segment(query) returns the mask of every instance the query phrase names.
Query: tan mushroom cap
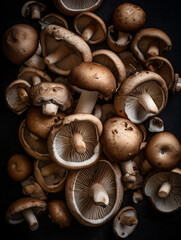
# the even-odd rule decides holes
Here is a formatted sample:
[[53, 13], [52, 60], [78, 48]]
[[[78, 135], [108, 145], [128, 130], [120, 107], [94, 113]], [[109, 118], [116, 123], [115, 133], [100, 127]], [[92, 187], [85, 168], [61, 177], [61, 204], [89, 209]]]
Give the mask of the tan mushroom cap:
[[71, 0], [54, 0], [54, 3], [56, 7], [60, 12], [69, 16], [74, 16], [82, 12], [89, 11], [94, 11], [100, 6], [103, 1], [104, 0], [88, 0], [90, 1], [85, 0], [73, 1], [75, 0], [69, 1]]
[[8, 58], [8, 60], [15, 64], [19, 65], [22, 64], [32, 56], [36, 51], [38, 47], [38, 35], [36, 30], [31, 26], [27, 24], [16, 24], [9, 28], [8, 28], [4, 34], [2, 41], [2, 47], [4, 55]]
[[120, 117], [112, 117], [114, 118], [109, 118], [104, 124], [103, 133], [101, 137], [101, 141], [104, 154], [106, 155], [109, 160], [113, 162], [118, 163], [130, 160], [132, 158], [137, 154], [139, 153], [141, 144], [143, 138], [142, 134], [135, 124], [128, 120]]
[[100, 43], [104, 41], [107, 35], [107, 29], [105, 24], [103, 20], [97, 15], [91, 12], [81, 12], [79, 15], [78, 14], [74, 20], [74, 27], [76, 31], [88, 44], [92, 44], [92, 45]]
[[68, 25], [67, 20], [62, 16], [58, 14], [54, 13], [49, 13], [39, 20], [39, 22], [41, 26], [42, 30], [43, 29], [47, 26], [52, 24], [61, 26], [67, 29], [69, 28]]
[[151, 138], [148, 142], [145, 150], [145, 154], [146, 158], [150, 164], [152, 166], [156, 169], [159, 170], [166, 171], [176, 168], [179, 163], [181, 159], [181, 148], [180, 143], [176, 136], [170, 132], [164, 132], [166, 131], [158, 133], [157, 133], [151, 137]]
[[171, 39], [169, 37], [165, 32], [159, 29], [155, 28], [144, 28], [137, 32], [133, 39], [131, 43], [131, 49], [137, 59], [144, 64], [145, 64], [147, 58], [148, 58], [154, 55], [158, 55], [162, 56], [165, 51], [169, 51], [171, 49], [172, 45]]
[[[98, 226], [103, 224], [110, 220], [116, 213], [121, 205], [123, 198], [123, 186], [121, 180], [121, 172], [117, 164], [112, 164], [106, 160], [100, 160], [95, 164], [88, 168], [82, 169], [78, 171], [71, 171], [67, 179], [65, 191], [67, 204], [73, 216], [82, 224], [88, 226]], [[101, 198], [104, 203], [106, 200], [106, 205], [101, 205], [97, 198]]]
[[114, 11], [112, 18], [113, 25], [114, 25], [116, 29], [122, 32], [136, 32], [143, 27], [146, 21], [146, 14], [144, 10], [139, 6], [131, 3], [123, 3], [119, 5]]
[[41, 12], [44, 12], [46, 10], [46, 6], [40, 2], [36, 1], [28, 1], [24, 3], [21, 9], [21, 15], [24, 17], [28, 16], [26, 15], [31, 15], [31, 19], [40, 19]]
[[63, 27], [55, 25], [49, 25], [41, 31], [40, 38], [40, 40], [42, 48], [42, 53], [45, 59], [45, 61], [48, 66], [50, 70], [60, 75], [64, 75], [67, 76], [70, 72], [71, 69], [75, 66], [81, 63], [82, 61], [87, 62], [91, 62], [92, 60], [92, 54], [90, 49], [87, 43], [79, 36], [68, 30]]

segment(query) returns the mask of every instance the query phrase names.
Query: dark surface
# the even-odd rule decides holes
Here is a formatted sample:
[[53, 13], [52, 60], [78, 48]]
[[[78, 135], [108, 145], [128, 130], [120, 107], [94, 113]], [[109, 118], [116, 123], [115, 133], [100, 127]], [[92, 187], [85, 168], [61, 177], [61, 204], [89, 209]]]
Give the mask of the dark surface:
[[[20, 144], [18, 138], [18, 129], [21, 122], [24, 118], [25, 114], [19, 116], [13, 113], [6, 105], [4, 99], [4, 93], [5, 89], [9, 83], [17, 78], [19, 67], [9, 62], [3, 55], [1, 50], [1, 75], [0, 98], [1, 144], [0, 172], [1, 186], [0, 202], [1, 232], [1, 239], [24, 239], [28, 240], [47, 239], [55, 240], [62, 239], [97, 240], [106, 240], [117, 239], [112, 230], [112, 220], [102, 226], [94, 228], [87, 227], [80, 225], [75, 219], [70, 229], [62, 229], [57, 225], [52, 223], [47, 214], [41, 216], [39, 219], [40, 226], [36, 232], [31, 232], [25, 222], [15, 226], [7, 224], [4, 219], [5, 213], [9, 205], [17, 199], [23, 196], [20, 185], [20, 183], [14, 182], [8, 177], [6, 170], [7, 162], [11, 155], [17, 153], [25, 153]], [[180, 239], [181, 230], [180, 226], [181, 220], [181, 211], [170, 214], [163, 214], [156, 211], [152, 206], [146, 196], [143, 201], [136, 205], [131, 202], [130, 198], [131, 194], [127, 193], [124, 198], [123, 206], [131, 204], [137, 209], [138, 219], [139, 223], [134, 233], [126, 239], [131, 240], [135, 240]], [[143, 0], [138, 1], [129, 1], [141, 6], [147, 12], [147, 21], [145, 27], [154, 27], [159, 28], [166, 32], [171, 38], [173, 45], [172, 50], [165, 55], [171, 62], [176, 72], [180, 73], [180, 56], [181, 50], [180, 37], [180, 33], [181, 17], [180, 19], [181, 3], [179, 0], [166, 1], [158, 0], [147, 1]], [[173, 133], [181, 142], [181, 93], [179, 92], [173, 96], [169, 94], [169, 99], [166, 107], [159, 116], [164, 120], [165, 126], [165, 130]], [[15, 1], [11, 0], [9, 1], [1, 1], [1, 38], [6, 29], [17, 23], [29, 23], [39, 31], [38, 21], [30, 21], [29, 17], [25, 18], [21, 17], [20, 8], [25, 1], [21, 0]], [[111, 16], [116, 6], [125, 1], [115, 0], [104, 0], [101, 6], [96, 12], [105, 22], [108, 26], [111, 22]], [[53, 5], [53, 1], [42, 1], [47, 7], [47, 11], [42, 14], [42, 16], [51, 12], [58, 12]], [[64, 192], [57, 194], [49, 194], [49, 198], [64, 198]], [[73, 18], [66, 17], [69, 23], [70, 29], [72, 29], [72, 22]], [[96, 48], [107, 48], [106, 42], [97, 46]]]

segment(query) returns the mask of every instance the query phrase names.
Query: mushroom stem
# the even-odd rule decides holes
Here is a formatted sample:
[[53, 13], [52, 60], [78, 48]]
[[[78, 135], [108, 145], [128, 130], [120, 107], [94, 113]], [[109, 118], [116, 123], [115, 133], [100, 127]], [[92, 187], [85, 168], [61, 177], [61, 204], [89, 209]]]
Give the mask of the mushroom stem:
[[162, 198], [166, 198], [170, 192], [171, 190], [171, 184], [169, 182], [166, 182], [162, 183], [161, 187], [160, 187], [158, 192], [158, 196]]
[[79, 154], [83, 154], [86, 150], [86, 145], [81, 134], [79, 133], [74, 133], [74, 134], [71, 139], [71, 143], [76, 152], [81, 153]]
[[42, 176], [43, 176], [45, 177], [57, 172], [60, 172], [60, 169], [63, 173], [65, 170], [63, 168], [56, 163], [53, 162], [47, 165], [42, 168], [41, 167], [41, 172]]
[[44, 114], [48, 116], [52, 116], [56, 115], [59, 107], [57, 107], [59, 106], [55, 104], [50, 102], [44, 102], [42, 106], [43, 115]]
[[123, 172], [124, 176], [123, 177], [124, 182], [127, 182], [132, 183], [136, 181], [136, 173], [134, 169], [134, 166], [136, 165], [134, 165], [132, 160], [127, 160], [129, 161], [121, 162], [121, 168]]
[[158, 109], [155, 103], [150, 95], [146, 92], [142, 93], [141, 92], [138, 96], [138, 101], [143, 107], [146, 111], [152, 113], [156, 114], [158, 113]]
[[116, 44], [120, 46], [124, 46], [128, 41], [130, 34], [128, 33], [126, 33], [119, 31], [118, 36], [116, 43]]
[[157, 45], [155, 44], [151, 44], [148, 49], [147, 52], [147, 58], [149, 58], [153, 56], [159, 56], [159, 49]]
[[51, 65], [54, 64], [62, 59], [68, 55], [69, 55], [70, 51], [70, 50], [65, 44], [61, 44], [54, 50], [55, 51], [45, 57], [44, 61], [47, 65]]
[[109, 197], [103, 185], [99, 183], [94, 183], [91, 187], [89, 193], [92, 198], [93, 198], [93, 202], [97, 205], [104, 207], [106, 207], [109, 203]]
[[133, 193], [133, 202], [137, 204], [138, 202], [143, 200], [143, 194], [141, 190], [139, 188], [137, 191]]
[[81, 37], [82, 37], [84, 41], [88, 41], [92, 36], [95, 31], [95, 24], [91, 23], [84, 29], [84, 30], [81, 35]]
[[32, 79], [33, 85], [39, 85], [37, 84], [41, 83], [41, 78], [39, 76], [35, 75], [31, 77], [33, 78]]
[[21, 87], [17, 89], [19, 97], [20, 97], [21, 101], [27, 104], [28, 106], [29, 104], [29, 97], [27, 92], [23, 87], [22, 89]]
[[92, 113], [94, 107], [98, 97], [98, 92], [96, 91], [92, 91], [82, 90], [82, 91], [77, 104], [75, 109], [74, 113]]
[[40, 10], [39, 6], [35, 5], [37, 4], [32, 4], [31, 7], [31, 18], [34, 19], [40, 19], [41, 15], [40, 17]]
[[120, 223], [127, 226], [132, 226], [137, 224], [137, 218], [133, 216], [127, 216], [123, 214], [120, 216]]
[[39, 224], [35, 215], [31, 209], [25, 209], [27, 210], [23, 210], [22, 213], [25, 219], [29, 225], [30, 229], [33, 231], [37, 230], [39, 226]]

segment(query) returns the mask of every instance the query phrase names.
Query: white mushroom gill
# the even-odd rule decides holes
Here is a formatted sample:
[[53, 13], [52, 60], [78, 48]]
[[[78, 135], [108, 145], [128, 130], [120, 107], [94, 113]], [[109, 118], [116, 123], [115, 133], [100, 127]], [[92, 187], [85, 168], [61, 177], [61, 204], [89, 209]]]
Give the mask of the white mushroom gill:
[[100, 0], [71, 0], [73, 1], [69, 0], [63, 0], [61, 1], [63, 6], [68, 9], [77, 10], [83, 10], [89, 8], [90, 8], [100, 2], [98, 1]]
[[162, 89], [161, 88], [157, 83], [153, 81], [149, 81], [142, 84], [132, 91], [130, 95], [126, 98], [125, 105], [125, 111], [128, 117], [132, 122], [137, 124], [141, 123], [147, 119], [149, 117], [153, 116], [157, 114], [162, 104], [164, 98], [164, 94]]

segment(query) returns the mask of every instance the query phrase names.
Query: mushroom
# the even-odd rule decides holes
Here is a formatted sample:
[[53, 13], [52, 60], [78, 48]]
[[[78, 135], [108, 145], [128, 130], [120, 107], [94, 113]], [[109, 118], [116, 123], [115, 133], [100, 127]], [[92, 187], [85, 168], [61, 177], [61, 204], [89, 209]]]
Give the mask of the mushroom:
[[46, 10], [46, 6], [43, 4], [37, 1], [28, 1], [24, 3], [21, 9], [21, 15], [24, 17], [28, 16], [26, 15], [31, 15], [31, 19], [40, 19], [41, 15], [41, 12], [44, 12]]
[[149, 125], [148, 130], [151, 132], [163, 132], [164, 130], [164, 124], [162, 119], [158, 117], [154, 117], [149, 120]]
[[39, 184], [38, 184], [33, 176], [30, 176], [29, 178], [21, 182], [22, 190], [23, 194], [26, 195], [36, 198], [43, 200], [46, 200], [47, 199], [47, 195], [46, 197], [45, 193]]
[[146, 60], [151, 57], [156, 56], [162, 56], [165, 51], [169, 51], [171, 49], [172, 45], [172, 43], [168, 35], [163, 31], [159, 29], [155, 28], [145, 28], [143, 29], [142, 29], [136, 33], [131, 43], [131, 49], [136, 58], [143, 64], [145, 64]]
[[144, 71], [138, 72], [126, 78], [120, 87], [114, 98], [114, 105], [116, 112], [119, 116], [126, 117], [134, 123], [139, 124], [143, 122], [147, 119], [154, 116], [159, 114], [163, 109], [166, 105], [168, 97], [168, 90], [165, 82], [159, 74], [149, 71]]
[[66, 201], [60, 200], [50, 200], [48, 203], [49, 216], [53, 222], [57, 223], [61, 228], [67, 228], [71, 226], [72, 220], [72, 216], [65, 202]]
[[166, 213], [170, 213], [174, 211], [179, 210], [181, 207], [181, 175], [177, 173], [173, 172], [158, 172], [148, 177], [145, 179], [144, 188], [144, 192], [146, 196], [148, 196], [151, 201], [151, 202], [156, 209], [161, 212]]
[[35, 160], [34, 163], [34, 174], [36, 181], [37, 181], [44, 191], [51, 193], [56, 193], [62, 191], [64, 188], [66, 179], [68, 174], [68, 170], [61, 166], [61, 165], [54, 162], [50, 160], [51, 161], [47, 161]]
[[59, 15], [59, 14], [54, 13], [50, 13], [48, 14], [39, 20], [39, 22], [41, 26], [42, 30], [43, 29], [49, 25], [53, 25], [52, 24], [64, 27], [64, 28], [68, 29], [68, 24], [65, 18]]
[[3, 36], [2, 42], [2, 46], [3, 52], [7, 59], [13, 63], [18, 65], [22, 64], [31, 57], [33, 56], [36, 51], [38, 47], [38, 34], [36, 30], [31, 26], [27, 24], [16, 24], [11, 27], [7, 29]]
[[75, 1], [73, 0], [54, 0], [54, 3], [56, 7], [60, 12], [69, 16], [74, 16], [82, 12], [89, 11], [94, 11], [100, 6], [103, 1], [104, 0], [88, 0], [90, 1], [84, 0]]
[[31, 86], [29, 83], [23, 80], [19, 79], [15, 80], [8, 85], [5, 91], [5, 98], [7, 106], [15, 113], [19, 115], [26, 111], [29, 107], [30, 104], [29, 93]]
[[130, 206], [129, 206], [122, 208], [116, 215], [113, 222], [113, 230], [117, 237], [124, 238], [128, 237], [131, 233], [135, 230], [138, 223], [137, 214], [136, 209]]
[[97, 161], [98, 161], [101, 153], [100, 143], [99, 142], [99, 138], [102, 133], [102, 124], [98, 118], [90, 114], [74, 114], [67, 116], [61, 121], [54, 125], [51, 130], [48, 139], [48, 148], [52, 159], [56, 162], [60, 164], [64, 167], [70, 169], [79, 169], [91, 166]]
[[80, 64], [82, 61], [87, 62], [91, 62], [92, 60], [92, 54], [90, 49], [87, 43], [79, 36], [68, 30], [63, 27], [55, 25], [49, 25], [41, 31], [40, 38], [40, 40], [42, 48], [42, 53], [44, 57], [44, 60], [48, 67], [51, 71], [57, 73], [57, 74], [67, 76], [70, 72], [71, 69], [76, 65]]
[[17, 224], [21, 223], [26, 220], [32, 232], [38, 229], [39, 225], [37, 218], [37, 216], [41, 213], [45, 212], [46, 208], [47, 205], [45, 201], [38, 199], [30, 197], [25, 197], [21, 198], [12, 203], [8, 208], [6, 214], [6, 221], [11, 224]]
[[22, 181], [29, 177], [32, 172], [33, 169], [31, 161], [26, 155], [22, 154], [13, 154], [9, 159], [7, 165], [7, 170], [8, 174], [12, 180], [17, 181]]
[[141, 189], [137, 189], [137, 191], [134, 191], [132, 196], [133, 202], [137, 204], [138, 202], [143, 200], [143, 191], [142, 193]]
[[148, 142], [145, 151], [145, 155], [147, 160], [150, 164], [153, 167], [158, 170], [167, 171], [171, 170], [177, 166], [181, 159], [181, 146], [179, 141], [175, 135], [173, 133], [164, 131], [164, 132], [157, 133], [151, 137], [151, 138]]
[[80, 65], [74, 67], [71, 71], [68, 77], [68, 80], [71, 85], [74, 85], [82, 89], [81, 95], [80, 95], [78, 103], [74, 112], [75, 113], [91, 113], [94, 107], [98, 97], [99, 93], [105, 100], [109, 100], [112, 96], [116, 89], [116, 81], [113, 74], [112, 73], [108, 68], [100, 64], [91, 62], [91, 63], [82, 62]]
[[103, 20], [97, 15], [91, 12], [82, 12], [76, 16], [74, 20], [74, 26], [75, 30], [83, 39], [85, 41], [89, 44], [94, 45], [100, 43], [104, 41], [107, 35], [107, 29], [105, 24]]
[[119, 168], [117, 164], [112, 164], [106, 160], [99, 160], [97, 163], [90, 167], [76, 171], [72, 171], [68, 177], [65, 190], [67, 204], [73, 216], [82, 224], [88, 226], [98, 226], [104, 224], [114, 216], [118, 210], [122, 202], [123, 198], [123, 187], [121, 181], [121, 173]]
[[171, 93], [174, 94], [175, 94], [176, 90], [177, 92], [181, 90], [181, 78], [180, 78], [178, 73], [175, 73], [174, 76], [174, 82], [171, 89]]

